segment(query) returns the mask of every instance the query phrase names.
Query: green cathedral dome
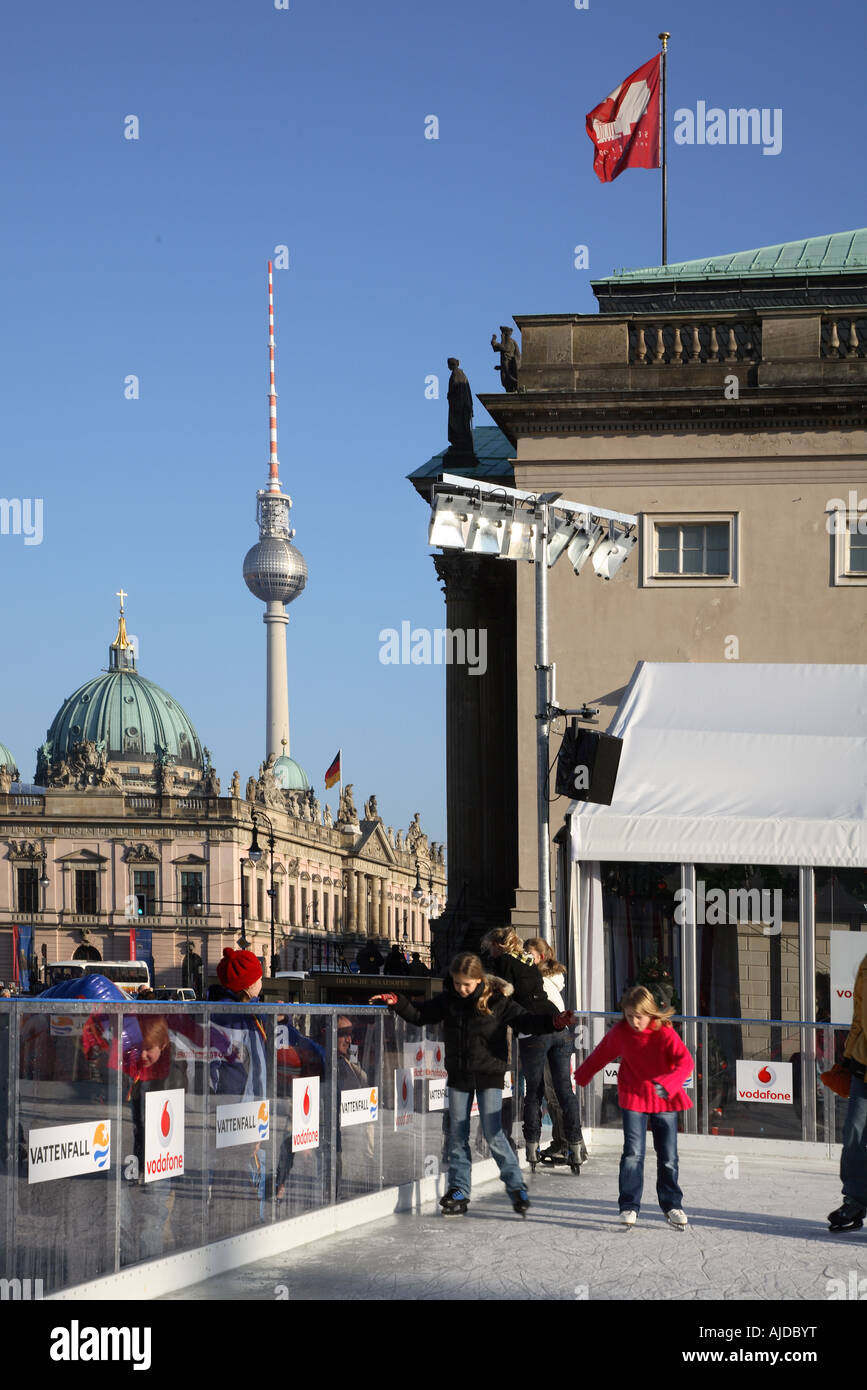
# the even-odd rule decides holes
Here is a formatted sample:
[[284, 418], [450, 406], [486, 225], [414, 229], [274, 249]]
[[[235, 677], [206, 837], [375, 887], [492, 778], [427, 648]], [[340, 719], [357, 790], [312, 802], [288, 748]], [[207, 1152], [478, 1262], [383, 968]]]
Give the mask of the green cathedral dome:
[[110, 647], [110, 668], [81, 686], [65, 700], [48, 729], [46, 741], [38, 755], [37, 781], [42, 783], [50, 766], [68, 758], [78, 744], [94, 743], [108, 763], [152, 764], [157, 757], [173, 759], [179, 767], [204, 771], [203, 749], [194, 726], [182, 706], [164, 689], [140, 675], [136, 669], [134, 651], [126, 633], [124, 617], [121, 613], [117, 637]]
[[293, 758], [281, 754], [275, 761], [273, 771], [275, 780], [278, 786], [285, 790], [308, 790], [310, 785], [304, 769]]
[[0, 742], [0, 765], [4, 765], [9, 768], [13, 775], [13, 780], [18, 780], [18, 769], [14, 758], [9, 749]]

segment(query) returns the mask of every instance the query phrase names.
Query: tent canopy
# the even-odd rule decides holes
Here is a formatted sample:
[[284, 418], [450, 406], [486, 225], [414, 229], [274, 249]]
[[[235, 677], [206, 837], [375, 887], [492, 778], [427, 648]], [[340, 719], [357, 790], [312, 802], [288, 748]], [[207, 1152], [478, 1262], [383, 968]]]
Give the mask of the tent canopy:
[[569, 809], [573, 859], [867, 868], [867, 665], [640, 663], [636, 668], [608, 731], [624, 740], [612, 806], [573, 801]]

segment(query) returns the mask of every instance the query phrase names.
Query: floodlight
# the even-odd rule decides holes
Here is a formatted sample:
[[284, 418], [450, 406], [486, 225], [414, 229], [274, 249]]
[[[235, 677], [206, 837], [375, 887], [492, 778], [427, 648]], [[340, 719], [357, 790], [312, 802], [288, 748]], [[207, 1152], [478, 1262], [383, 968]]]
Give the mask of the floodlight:
[[480, 503], [473, 501], [470, 523], [466, 541], [466, 550], [474, 554], [499, 556], [507, 509], [500, 503], [487, 502]]
[[429, 530], [429, 544], [446, 548], [464, 549], [469, 523], [468, 504], [467, 499], [444, 493], [437, 493], [434, 498], [433, 507]]
[[625, 562], [633, 548], [637, 543], [637, 537], [623, 532], [616, 532], [599, 543], [592, 555], [592, 563], [597, 576], [609, 581]]
[[501, 558], [516, 561], [520, 560], [535, 561], [536, 555], [537, 528], [533, 512], [519, 509], [516, 505], [510, 520], [506, 524], [500, 554]]
[[594, 524], [586, 518], [574, 533], [572, 538], [567, 547], [567, 557], [576, 575], [580, 575], [582, 569], [601, 533], [601, 528], [598, 523]]
[[575, 534], [575, 518], [553, 518], [547, 545], [547, 563], [549, 568], [554, 565]]

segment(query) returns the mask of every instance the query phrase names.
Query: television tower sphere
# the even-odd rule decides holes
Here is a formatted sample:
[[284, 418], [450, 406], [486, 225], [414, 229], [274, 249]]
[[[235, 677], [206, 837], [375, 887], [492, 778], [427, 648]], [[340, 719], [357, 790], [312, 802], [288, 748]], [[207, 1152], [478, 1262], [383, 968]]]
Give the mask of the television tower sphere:
[[278, 536], [264, 536], [248, 551], [243, 561], [243, 576], [249, 590], [258, 598], [267, 602], [275, 601], [286, 604], [292, 602], [305, 588], [308, 575], [307, 563], [299, 550], [287, 540]]

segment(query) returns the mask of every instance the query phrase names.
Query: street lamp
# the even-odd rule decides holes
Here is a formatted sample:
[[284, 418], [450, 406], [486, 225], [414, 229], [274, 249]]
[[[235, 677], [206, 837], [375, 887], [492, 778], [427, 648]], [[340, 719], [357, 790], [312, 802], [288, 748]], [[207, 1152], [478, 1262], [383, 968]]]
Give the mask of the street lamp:
[[254, 807], [251, 811], [252, 823], [252, 839], [248, 856], [255, 865], [262, 859], [262, 851], [259, 845], [257, 833], [257, 823], [259, 819], [263, 821], [268, 832], [268, 844], [270, 856], [270, 886], [267, 892], [270, 902], [270, 931], [271, 975], [273, 979], [279, 964], [276, 954], [275, 931], [275, 905], [276, 891], [274, 887], [274, 860], [275, 842], [274, 829], [269, 817]]
[[548, 602], [547, 571], [565, 551], [577, 576], [589, 557], [597, 576], [609, 581], [623, 565], [637, 542], [638, 516], [563, 500], [559, 492], [536, 494], [445, 474], [432, 490], [429, 541], [431, 545], [509, 560], [527, 559], [535, 568], [537, 775], [537, 821], [539, 932], [544, 941], [552, 941], [548, 768], [550, 723], [553, 713], [580, 713], [557, 710], [553, 686], [554, 669], [548, 658]]

